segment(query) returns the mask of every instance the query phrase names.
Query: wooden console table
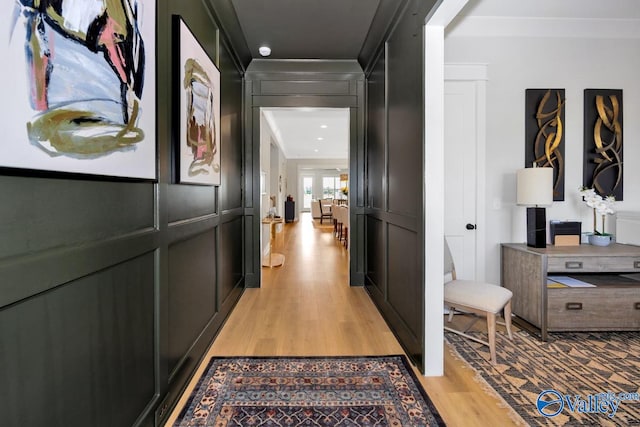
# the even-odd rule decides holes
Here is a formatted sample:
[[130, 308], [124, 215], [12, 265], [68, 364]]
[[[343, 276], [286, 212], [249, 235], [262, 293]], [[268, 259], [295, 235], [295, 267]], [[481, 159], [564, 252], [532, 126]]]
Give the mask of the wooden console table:
[[[533, 248], [523, 244], [501, 244], [501, 285], [513, 292], [512, 309], [516, 323], [538, 333], [546, 341], [548, 332], [573, 331], [617, 331], [640, 330], [640, 246], [617, 244], [601, 247], [589, 245], [569, 246], [548, 246], [544, 248]], [[596, 286], [590, 287], [564, 287], [548, 279], [554, 275], [568, 276]]]

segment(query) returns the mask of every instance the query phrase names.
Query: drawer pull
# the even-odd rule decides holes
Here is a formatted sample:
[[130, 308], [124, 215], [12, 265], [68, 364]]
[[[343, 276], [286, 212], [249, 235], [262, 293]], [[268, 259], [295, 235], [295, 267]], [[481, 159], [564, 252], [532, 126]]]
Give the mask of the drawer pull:
[[583, 262], [579, 261], [569, 261], [565, 262], [565, 268], [570, 269], [579, 269], [583, 268]]
[[638, 269], [639, 267], [640, 269], [640, 261], [634, 261], [634, 268]]
[[569, 302], [567, 303], [566, 304], [566, 309], [569, 310], [582, 310], [582, 303], [576, 302]]
[[634, 307], [635, 307], [636, 310], [640, 310], [640, 302], [636, 302]]

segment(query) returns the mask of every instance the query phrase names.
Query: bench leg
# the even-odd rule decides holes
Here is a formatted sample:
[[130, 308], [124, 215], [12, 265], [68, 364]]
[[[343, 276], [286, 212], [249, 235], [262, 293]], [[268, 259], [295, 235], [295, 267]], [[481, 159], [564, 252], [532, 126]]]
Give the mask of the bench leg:
[[496, 334], [496, 313], [487, 313], [487, 321], [488, 339], [492, 364], [496, 364], [496, 352], [495, 348]]
[[511, 300], [509, 300], [509, 302], [505, 305], [504, 310], [504, 314], [505, 324], [508, 335], [510, 339], [513, 339], [512, 332], [512, 327], [511, 329], [512, 321]]

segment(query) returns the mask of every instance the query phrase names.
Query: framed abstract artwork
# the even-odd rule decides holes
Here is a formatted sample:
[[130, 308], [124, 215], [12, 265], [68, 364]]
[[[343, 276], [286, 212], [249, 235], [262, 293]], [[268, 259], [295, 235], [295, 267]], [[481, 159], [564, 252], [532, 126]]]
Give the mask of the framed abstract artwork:
[[220, 185], [220, 72], [183, 20], [178, 16], [174, 16], [174, 35], [177, 39], [175, 45], [177, 65], [174, 75], [178, 77], [174, 92], [179, 100], [179, 112], [174, 113], [174, 119], [180, 124], [173, 127], [180, 131], [176, 138], [177, 170], [180, 183], [211, 185]]
[[0, 125], [3, 130], [3, 141], [0, 145], [0, 167], [156, 180], [155, 0], [77, 1], [39, 0], [37, 8], [31, 0], [2, 2], [0, 13], [10, 36], [0, 39], [0, 54], [7, 65], [0, 68], [0, 84], [3, 97]]
[[612, 195], [619, 201], [623, 200], [623, 105], [622, 90], [606, 89], [584, 89], [584, 145], [583, 168], [583, 185], [588, 188], [594, 188], [598, 194], [604, 197]]
[[565, 162], [564, 158], [565, 144], [564, 120], [565, 112], [565, 89], [527, 89], [525, 99], [525, 167], [532, 167], [534, 163], [538, 167], [553, 167], [553, 201], [564, 201]]

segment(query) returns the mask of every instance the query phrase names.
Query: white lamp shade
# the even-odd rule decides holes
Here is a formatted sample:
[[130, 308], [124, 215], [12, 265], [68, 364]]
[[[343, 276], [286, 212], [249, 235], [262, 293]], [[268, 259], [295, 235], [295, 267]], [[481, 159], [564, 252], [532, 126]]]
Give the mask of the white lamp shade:
[[537, 167], [533, 168], [528, 168], [517, 170], [517, 204], [527, 206], [547, 206], [552, 204], [553, 200], [553, 168], [547, 167]]

